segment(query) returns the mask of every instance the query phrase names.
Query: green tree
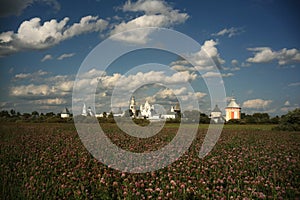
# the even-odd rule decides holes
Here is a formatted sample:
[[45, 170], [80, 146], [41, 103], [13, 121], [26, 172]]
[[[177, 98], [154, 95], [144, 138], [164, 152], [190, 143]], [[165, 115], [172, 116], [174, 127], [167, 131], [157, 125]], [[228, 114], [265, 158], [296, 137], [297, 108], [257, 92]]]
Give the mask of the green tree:
[[48, 112], [48, 114], [47, 112], [45, 116], [48, 117], [52, 117], [56, 115], [52, 112]]
[[279, 124], [280, 118], [279, 116], [276, 116], [270, 119], [270, 123], [275, 124]]
[[113, 118], [113, 112], [111, 111], [108, 116], [108, 118]]
[[210, 118], [208, 117], [209, 116], [204, 113], [201, 113], [200, 116], [200, 123], [205, 124], [209, 124], [210, 122]]
[[275, 130], [292, 131], [300, 131], [300, 109], [298, 108], [292, 111], [289, 111], [287, 114], [282, 116], [281, 118], [278, 126], [273, 129]]
[[31, 117], [31, 114], [29, 113], [23, 113], [22, 117], [23, 116], [26, 120], [27, 119]]
[[253, 116], [254, 120], [255, 118], [256, 123], [262, 123], [260, 124], [264, 123], [268, 123], [270, 122], [270, 118], [268, 113], [254, 113]]
[[40, 114], [36, 111], [34, 111], [30, 114], [33, 116], [38, 117], [39, 115]]
[[197, 122], [197, 124], [200, 120], [200, 113], [201, 115], [200, 111], [194, 110], [186, 110], [186, 112], [185, 110], [183, 114], [188, 120], [188, 122]]
[[5, 117], [6, 118], [10, 117], [10, 115], [8, 111], [4, 110], [3, 109], [0, 113], [0, 117]]
[[10, 112], [11, 116], [15, 116], [16, 115], [16, 111], [13, 109], [11, 109]]

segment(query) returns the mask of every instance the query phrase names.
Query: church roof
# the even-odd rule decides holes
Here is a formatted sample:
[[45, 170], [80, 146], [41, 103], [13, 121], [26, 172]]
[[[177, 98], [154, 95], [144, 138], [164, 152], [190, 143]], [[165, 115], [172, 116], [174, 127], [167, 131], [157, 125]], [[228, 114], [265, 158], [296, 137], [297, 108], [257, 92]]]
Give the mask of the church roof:
[[234, 98], [233, 97], [230, 101], [230, 102], [227, 107], [228, 108], [240, 108], [240, 107], [236, 102]]
[[70, 114], [69, 110], [65, 107], [62, 111], [61, 114]]
[[180, 105], [181, 104], [177, 103], [174, 108], [175, 111], [179, 111], [180, 109]]
[[213, 108], [212, 112], [221, 112], [221, 111], [218, 106], [217, 104], [214, 109]]

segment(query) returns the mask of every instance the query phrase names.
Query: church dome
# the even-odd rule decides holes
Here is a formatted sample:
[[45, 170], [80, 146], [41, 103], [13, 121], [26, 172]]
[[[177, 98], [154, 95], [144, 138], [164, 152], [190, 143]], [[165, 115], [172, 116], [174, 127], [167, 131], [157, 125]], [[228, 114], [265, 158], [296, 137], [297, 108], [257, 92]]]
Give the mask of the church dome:
[[230, 102], [227, 107], [228, 108], [240, 108], [240, 107], [236, 102], [234, 98], [233, 97], [230, 101]]

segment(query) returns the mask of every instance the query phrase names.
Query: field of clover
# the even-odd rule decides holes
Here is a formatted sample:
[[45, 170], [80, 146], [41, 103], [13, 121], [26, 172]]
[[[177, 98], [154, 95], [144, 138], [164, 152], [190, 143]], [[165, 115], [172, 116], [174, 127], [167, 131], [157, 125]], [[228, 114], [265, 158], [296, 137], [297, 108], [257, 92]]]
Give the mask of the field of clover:
[[[187, 152], [175, 162], [167, 167], [153, 172], [138, 174], [125, 173], [110, 168], [99, 162], [84, 148], [73, 124], [6, 123], [0, 125], [0, 169], [1, 199], [300, 199], [300, 132], [286, 132], [272, 131], [265, 125], [258, 127], [247, 125], [226, 125], [217, 144], [211, 152], [203, 159], [198, 158], [198, 154], [208, 127], [201, 125], [198, 131], [197, 137]], [[132, 138], [120, 131], [116, 125], [107, 123], [102, 126], [109, 138], [121, 148], [135, 152], [141, 152], [159, 149], [172, 140], [177, 130], [177, 125], [166, 125], [159, 134], [147, 139]]]

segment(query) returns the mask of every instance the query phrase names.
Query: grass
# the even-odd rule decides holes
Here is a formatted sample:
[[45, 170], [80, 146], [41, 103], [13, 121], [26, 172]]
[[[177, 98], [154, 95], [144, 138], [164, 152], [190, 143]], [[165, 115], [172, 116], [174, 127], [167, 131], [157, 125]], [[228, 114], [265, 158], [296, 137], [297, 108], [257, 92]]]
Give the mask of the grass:
[[[190, 148], [182, 157], [168, 167], [153, 172], [138, 174], [123, 173], [107, 167], [92, 157], [82, 144], [74, 126], [70, 124], [52, 124], [9, 123], [0, 125], [0, 195], [2, 199], [136, 199], [222, 199], [241, 199], [245, 198], [254, 199], [299, 199], [300, 195], [300, 154], [300, 132], [287, 132], [271, 131], [272, 125], [225, 125], [220, 139], [212, 151], [203, 160], [197, 157], [208, 126], [200, 124], [197, 136]], [[179, 124], [167, 124], [161, 132], [152, 138], [144, 139], [132, 138], [121, 132], [115, 124], [102, 124], [103, 128], [113, 142], [124, 149], [136, 152], [150, 151], [160, 148], [168, 143], [176, 133]]]

